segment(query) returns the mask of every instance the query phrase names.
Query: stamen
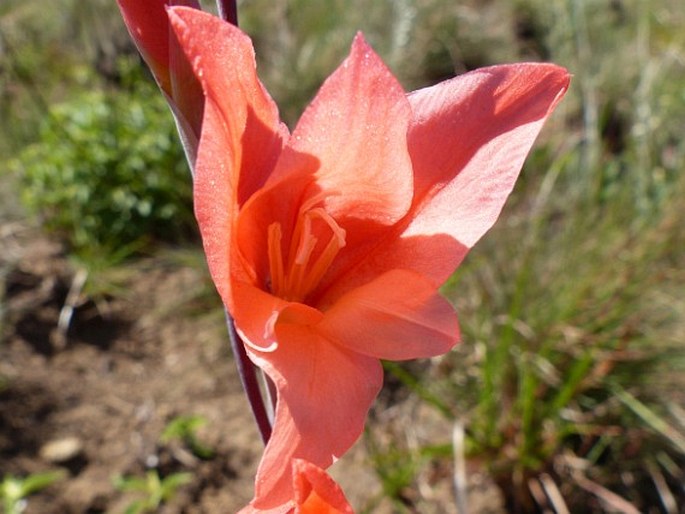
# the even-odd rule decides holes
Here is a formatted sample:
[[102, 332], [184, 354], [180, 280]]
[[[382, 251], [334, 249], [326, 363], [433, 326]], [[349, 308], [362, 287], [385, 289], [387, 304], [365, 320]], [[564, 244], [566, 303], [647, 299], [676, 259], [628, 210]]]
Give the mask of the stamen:
[[275, 294], [280, 296], [284, 284], [285, 274], [283, 263], [281, 242], [282, 236], [282, 231], [280, 223], [275, 222], [268, 226], [268, 253], [271, 281], [271, 289]]
[[302, 246], [294, 263], [290, 268], [288, 284], [287, 289], [291, 297], [298, 298], [304, 294], [302, 285], [305, 281], [307, 266], [310, 257], [318, 241], [314, 236], [309, 236], [308, 239], [301, 240]]
[[316, 261], [311, 267], [307, 277], [309, 286], [313, 289], [321, 280], [340, 250], [345, 246], [345, 232], [325, 210], [320, 208], [309, 211], [307, 214], [320, 219], [328, 225], [333, 234], [326, 247]]
[[[306, 203], [301, 210], [293, 232], [288, 254], [287, 270], [284, 265], [281, 242], [282, 236], [282, 229], [280, 223], [273, 223], [268, 228], [268, 243], [269, 263], [271, 278], [271, 290], [274, 294], [287, 300], [296, 301], [301, 301], [316, 288], [340, 250], [345, 246], [345, 232], [323, 208], [312, 208], [305, 211]], [[319, 240], [314, 234], [313, 224], [316, 220], [323, 222], [331, 232], [329, 241], [313, 262], [310, 262], [316, 251]]]
[[297, 247], [297, 252], [296, 252], [294, 265], [298, 265], [305, 266], [307, 263], [318, 241], [317, 238], [312, 235], [311, 226], [311, 218], [308, 211], [303, 217], [303, 229], [301, 234], [299, 234], [299, 243]]

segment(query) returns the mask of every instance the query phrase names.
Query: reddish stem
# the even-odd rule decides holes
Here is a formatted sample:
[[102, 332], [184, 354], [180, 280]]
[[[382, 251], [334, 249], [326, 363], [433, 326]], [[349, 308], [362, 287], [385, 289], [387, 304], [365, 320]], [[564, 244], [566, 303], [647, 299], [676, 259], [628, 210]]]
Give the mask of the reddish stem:
[[233, 320], [226, 310], [226, 317], [230, 342], [231, 346], [238, 370], [242, 385], [245, 391], [264, 444], [266, 444], [271, 436], [272, 428], [264, 403], [264, 399], [258, 383], [255, 366], [249, 359], [246, 353], [244, 345], [237, 333], [235, 327]]
[[222, 19], [231, 23], [236, 26], [238, 26], [237, 7], [236, 0], [217, 0], [217, 3], [219, 15]]

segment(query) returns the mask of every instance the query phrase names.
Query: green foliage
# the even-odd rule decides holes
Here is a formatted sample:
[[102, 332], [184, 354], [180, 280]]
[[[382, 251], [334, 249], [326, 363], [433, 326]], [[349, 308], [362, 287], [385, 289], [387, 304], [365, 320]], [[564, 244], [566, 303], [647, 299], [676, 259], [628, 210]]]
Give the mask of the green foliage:
[[191, 473], [174, 473], [161, 479], [157, 471], [153, 470], [147, 472], [145, 478], [141, 478], [132, 476], [118, 477], [114, 478], [114, 484], [117, 489], [124, 492], [131, 492], [143, 494], [144, 497], [131, 503], [124, 512], [124, 514], [139, 514], [156, 512], [159, 506], [163, 503], [171, 500], [181, 486], [189, 483], [192, 479]]
[[71, 96], [75, 88], [99, 88], [103, 80], [108, 81], [116, 76], [116, 56], [127, 48], [132, 57], [134, 50], [124, 27], [115, 2], [107, 0], [94, 0], [84, 3], [77, 0], [57, 0], [51, 3], [39, 0], [2, 0], [0, 7], [0, 125], [0, 155], [10, 155], [34, 140], [41, 122], [52, 103]]
[[500, 2], [447, 2], [443, 0], [379, 0], [371, 3], [364, 0], [316, 2], [305, 0], [254, 0], [241, 7], [241, 26], [253, 37], [257, 51], [260, 75], [279, 104], [283, 118], [292, 126], [323, 81], [347, 54], [355, 34], [360, 31], [408, 89], [415, 89], [479, 66], [512, 60], [516, 57], [514, 37], [507, 29], [509, 9], [502, 10]]
[[[434, 460], [447, 458], [451, 455], [452, 447], [447, 444], [436, 444], [415, 445], [408, 447], [407, 443], [394, 437], [387, 437], [393, 430], [380, 430], [369, 427], [364, 431], [364, 441], [371, 456], [372, 464], [381, 483], [383, 496], [391, 500], [394, 507], [393, 512], [404, 513], [417, 512], [416, 494], [413, 489], [416, 481], [416, 476]], [[374, 512], [376, 506], [371, 503], [368, 507], [368, 512]], [[392, 370], [397, 371], [397, 367]]]
[[209, 459], [213, 457], [215, 452], [201, 442], [197, 434], [200, 429], [207, 424], [207, 419], [201, 416], [193, 415], [191, 416], [179, 416], [171, 420], [165, 428], [160, 438], [161, 442], [166, 443], [175, 440], [179, 440], [189, 447], [193, 454], [202, 459]]
[[2, 503], [4, 514], [20, 514], [25, 508], [24, 502], [27, 497], [46, 488], [55, 482], [63, 478], [66, 474], [62, 471], [50, 471], [52, 472], [37, 473], [31, 474], [25, 477], [16, 477], [12, 475], [6, 475], [0, 483], [0, 499]]
[[[500, 473], [540, 469], [551, 459], [568, 436], [583, 431], [576, 421], [610, 397], [609, 380], [623, 380], [627, 388], [638, 384], [633, 373], [621, 373], [628, 363], [622, 363], [626, 352], [644, 351], [639, 363], [642, 376], [648, 374], [650, 364], [663, 350], [664, 341], [654, 341], [645, 336], [648, 327], [664, 321], [648, 313], [649, 299], [656, 293], [653, 270], [668, 251], [673, 228], [667, 219], [661, 222], [657, 216], [629, 226], [625, 219], [638, 219], [639, 211], [615, 199], [607, 209], [586, 205], [575, 207], [589, 216], [566, 220], [566, 226], [557, 226], [548, 216], [542, 216], [526, 229], [530, 238], [522, 245], [502, 233], [486, 257], [474, 258], [455, 285], [461, 293], [474, 295], [471, 301], [487, 307], [464, 323], [464, 334], [482, 346], [477, 382], [472, 385], [479, 393], [472, 408], [471, 436], [477, 451], [493, 454], [492, 466]], [[576, 409], [578, 416], [569, 416]]]
[[64, 238], [76, 254], [87, 259], [93, 254], [99, 255], [118, 252], [132, 253], [153, 241], [177, 241], [191, 233], [194, 225], [191, 207], [191, 183], [184, 156], [176, 135], [171, 116], [160, 94], [149, 83], [141, 82], [136, 88], [113, 93], [102, 91], [85, 92], [50, 108], [43, 123], [38, 142], [25, 148], [13, 165], [23, 180], [23, 199], [26, 205], [43, 220], [46, 227]]

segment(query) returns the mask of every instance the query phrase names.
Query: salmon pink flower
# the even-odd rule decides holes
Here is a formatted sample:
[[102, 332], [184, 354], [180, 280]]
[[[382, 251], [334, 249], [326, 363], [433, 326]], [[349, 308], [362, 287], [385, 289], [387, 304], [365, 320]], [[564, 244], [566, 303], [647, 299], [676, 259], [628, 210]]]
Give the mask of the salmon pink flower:
[[205, 93], [205, 108], [194, 179], [195, 208], [212, 277], [253, 362], [265, 371], [277, 388], [274, 427], [258, 469], [252, 510], [282, 513], [292, 499], [292, 459], [302, 459], [324, 469], [351, 447], [362, 431], [366, 414], [382, 383], [381, 359], [401, 360], [440, 355], [452, 348], [459, 338], [456, 315], [438, 290], [479, 238], [495, 223], [538, 131], [568, 87], [569, 75], [564, 69], [548, 64], [516, 64], [481, 69], [408, 95], [360, 34], [355, 38], [349, 56], [325, 82], [291, 134], [280, 121], [277, 107], [257, 77], [251, 40], [237, 28], [210, 15], [188, 8], [171, 8], [170, 21]]
[[[290, 514], [354, 514], [353, 510], [340, 487], [324, 470], [307, 461], [300, 459], [292, 459], [292, 474], [293, 478], [292, 489], [292, 500], [281, 508], [271, 512], [271, 514], [278, 514], [286, 512]], [[249, 505], [241, 510], [239, 514], [256, 514], [264, 512]]]
[[180, 5], [200, 9], [199, 1], [195, 0], [117, 0], [123, 18], [131, 36], [151, 71], [169, 104], [177, 124], [178, 130], [191, 168], [195, 161], [202, 121], [204, 98], [201, 88], [170, 26], [166, 10], [169, 6]]
[[306, 461], [299, 459], [294, 459], [293, 466], [294, 488], [296, 508], [294, 514], [354, 514], [352, 509], [340, 488], [324, 470]]

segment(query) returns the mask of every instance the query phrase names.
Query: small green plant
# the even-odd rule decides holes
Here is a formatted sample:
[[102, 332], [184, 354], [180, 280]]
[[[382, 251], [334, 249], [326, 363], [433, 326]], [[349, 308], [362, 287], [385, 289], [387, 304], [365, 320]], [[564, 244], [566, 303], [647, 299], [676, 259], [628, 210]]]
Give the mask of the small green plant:
[[[191, 181], [186, 162], [167, 108], [161, 96], [149, 82], [138, 80], [135, 86], [115, 92], [96, 90], [73, 95], [68, 102], [50, 107], [45, 117], [38, 141], [21, 152], [12, 166], [23, 182], [22, 198], [29, 209], [40, 217], [45, 227], [62, 237], [76, 255], [87, 261], [95, 255], [137, 253], [153, 242], [162, 241], [175, 242], [187, 237], [194, 229], [191, 201]], [[122, 75], [126, 78], [126, 69], [122, 65]]]
[[192, 474], [184, 472], [171, 474], [163, 478], [160, 477], [157, 470], [149, 470], [143, 478], [132, 476], [119, 476], [114, 479], [114, 484], [117, 489], [124, 492], [133, 492], [142, 494], [145, 497], [134, 501], [125, 509], [124, 514], [139, 514], [155, 512], [161, 504], [170, 500], [176, 493], [179, 487], [192, 481]]
[[170, 421], [165, 428], [160, 438], [162, 443], [167, 443], [174, 440], [179, 440], [188, 447], [193, 454], [202, 459], [209, 459], [213, 457], [215, 453], [212, 449], [204, 445], [199, 439], [197, 435], [198, 430], [207, 424], [207, 419], [201, 416], [193, 415], [187, 416], [179, 416]]
[[[414, 490], [418, 475], [432, 460], [449, 458], [453, 452], [450, 444], [419, 444], [415, 441], [410, 443], [405, 439], [393, 436], [389, 437], [392, 430], [373, 428], [365, 429], [364, 440], [373, 467], [380, 482], [382, 494], [392, 502], [394, 511], [400, 513], [422, 512], [422, 506]], [[363, 512], [375, 512], [380, 496], [367, 503]]]
[[0, 483], [0, 498], [2, 502], [4, 514], [19, 514], [23, 511], [27, 497], [46, 488], [55, 482], [63, 478], [65, 474], [63, 471], [53, 471], [49, 472], [31, 474], [25, 477], [18, 477], [11, 475], [6, 475]]

